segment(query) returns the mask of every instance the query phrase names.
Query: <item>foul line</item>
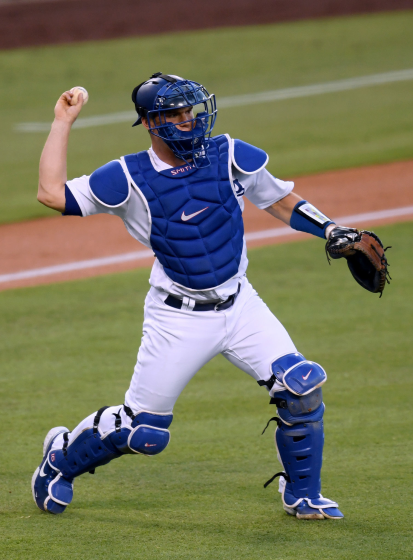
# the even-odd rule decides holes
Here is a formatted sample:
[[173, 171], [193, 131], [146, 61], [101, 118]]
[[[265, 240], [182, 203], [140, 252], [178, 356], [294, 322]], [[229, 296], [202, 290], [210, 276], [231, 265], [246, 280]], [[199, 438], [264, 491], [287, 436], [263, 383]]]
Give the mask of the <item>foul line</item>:
[[[413, 69], [402, 70], [335, 81], [318, 84], [273, 90], [264, 92], [233, 96], [220, 98], [218, 105], [220, 109], [297, 98], [356, 89], [371, 86], [413, 80]], [[132, 111], [120, 112], [77, 119], [72, 128], [85, 128], [125, 122], [132, 122], [136, 117], [136, 113]], [[37, 122], [29, 122], [15, 125], [15, 130], [19, 132], [49, 132], [51, 123]]]
[[[69, 263], [24, 271], [0, 275], [0, 283], [3, 283], [63, 273], [112, 265], [132, 261], [145, 259], [153, 256], [153, 251], [149, 250], [144, 250], [124, 254]], [[334, 220], [339, 223], [355, 225], [362, 222], [371, 222], [383, 219], [413, 215], [413, 206], [385, 210], [346, 216], [339, 217]], [[252, 232], [245, 234], [246, 242], [251, 241], [290, 236], [298, 234], [299, 232], [288, 227], [281, 227], [262, 231]]]
[[[367, 221], [370, 222], [396, 217], [400, 217], [412, 214], [413, 216], [413, 206], [399, 208], [358, 214], [338, 217], [333, 220], [338, 224], [347, 224], [356, 225]], [[283, 227], [248, 233], [245, 236], [246, 241], [258, 240], [288, 236], [301, 233], [288, 227]]]

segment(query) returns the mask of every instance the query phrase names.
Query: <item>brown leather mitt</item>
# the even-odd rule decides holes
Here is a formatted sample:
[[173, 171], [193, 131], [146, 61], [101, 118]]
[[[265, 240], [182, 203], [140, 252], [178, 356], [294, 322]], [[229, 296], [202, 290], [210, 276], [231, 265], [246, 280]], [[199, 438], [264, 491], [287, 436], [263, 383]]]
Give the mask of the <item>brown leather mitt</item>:
[[372, 232], [337, 226], [332, 231], [325, 247], [328, 261], [330, 264], [330, 258], [337, 259], [344, 257], [347, 261], [348, 266], [354, 278], [362, 287], [371, 292], [382, 295], [386, 282], [388, 283], [391, 278], [388, 272], [388, 263], [384, 252], [391, 247], [383, 248], [383, 244], [377, 235]]

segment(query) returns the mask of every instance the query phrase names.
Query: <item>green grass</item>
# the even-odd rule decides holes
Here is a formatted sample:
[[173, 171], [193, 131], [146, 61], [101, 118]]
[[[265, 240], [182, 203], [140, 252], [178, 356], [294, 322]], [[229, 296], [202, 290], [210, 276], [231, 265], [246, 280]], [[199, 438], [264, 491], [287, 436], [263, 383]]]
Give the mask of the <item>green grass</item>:
[[[219, 97], [224, 96], [309, 84], [413, 67], [413, 11], [296, 22], [275, 25], [194, 32], [0, 52], [0, 175], [0, 223], [53, 214], [35, 201], [38, 161], [46, 137], [45, 133], [29, 134], [16, 133], [12, 127], [19, 122], [52, 120], [55, 101], [62, 91], [78, 84], [86, 86], [92, 97], [82, 114], [86, 116], [133, 109], [129, 94], [135, 85], [157, 70], [183, 75], [202, 82]], [[411, 158], [413, 147], [413, 113], [411, 109], [413, 81], [364, 88], [359, 90], [219, 111], [216, 133], [226, 132], [264, 148], [270, 155], [269, 171], [282, 178], [313, 172]], [[69, 177], [89, 174], [97, 167], [121, 155], [148, 148], [147, 134], [124, 123], [102, 127], [73, 131], [69, 152]]]
[[1, 407], [2, 444], [0, 518], [0, 557], [7, 559], [69, 558], [80, 559], [220, 559], [322, 560], [411, 559], [412, 466], [411, 407], [413, 354], [411, 345], [412, 305], [411, 295], [413, 222], [377, 228], [386, 245], [394, 245], [388, 253], [393, 280], [381, 299], [363, 290], [352, 279], [343, 261], [327, 265], [321, 240], [251, 250], [249, 279], [292, 336], [300, 352], [324, 365], [329, 377], [324, 389], [326, 442], [323, 472], [323, 494], [338, 501], [347, 518], [339, 522], [300, 522], [284, 514], [275, 483], [264, 491], [263, 483], [279, 468], [270, 429], [261, 437], [261, 430], [274, 412], [263, 389], [220, 357], [203, 368], [190, 383], [176, 404], [171, 444], [163, 454], [153, 458], [126, 456], [97, 471], [94, 476], [85, 475], [76, 480], [74, 502], [60, 518], [37, 511], [30, 494], [30, 478], [41, 457], [41, 446], [46, 431], [55, 424], [73, 428], [78, 421], [104, 404], [121, 403], [131, 375], [140, 338], [143, 302], [148, 286], [148, 269], [68, 283], [0, 293]]

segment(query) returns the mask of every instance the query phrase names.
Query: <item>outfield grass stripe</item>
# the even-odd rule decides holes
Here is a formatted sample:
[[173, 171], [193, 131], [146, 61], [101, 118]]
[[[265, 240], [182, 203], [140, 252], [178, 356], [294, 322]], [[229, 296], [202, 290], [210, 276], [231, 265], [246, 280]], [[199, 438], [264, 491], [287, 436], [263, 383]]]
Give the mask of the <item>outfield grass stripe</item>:
[[[229, 108], [242, 106], [311, 96], [357, 89], [365, 87], [392, 83], [397, 82], [413, 80], [413, 69], [402, 70], [370, 75], [311, 85], [280, 89], [256, 93], [224, 97], [219, 99], [219, 108]], [[125, 111], [102, 115], [80, 118], [74, 123], [73, 128], [86, 128], [105, 125], [133, 121], [136, 116], [136, 111]], [[28, 122], [15, 125], [15, 130], [19, 132], [49, 132], [51, 123], [37, 122]]]
[[[143, 250], [106, 257], [92, 259], [68, 263], [18, 272], [0, 275], [0, 283], [4, 283], [33, 278], [52, 275], [84, 269], [95, 268], [148, 258], [153, 256], [152, 250]], [[353, 225], [367, 221], [370, 222], [385, 219], [402, 217], [413, 214], [413, 206], [405, 207], [352, 215], [335, 218], [337, 223], [347, 223]], [[253, 232], [245, 234], [246, 242], [251, 241], [290, 236], [298, 234], [299, 232], [288, 227], [277, 228]]]

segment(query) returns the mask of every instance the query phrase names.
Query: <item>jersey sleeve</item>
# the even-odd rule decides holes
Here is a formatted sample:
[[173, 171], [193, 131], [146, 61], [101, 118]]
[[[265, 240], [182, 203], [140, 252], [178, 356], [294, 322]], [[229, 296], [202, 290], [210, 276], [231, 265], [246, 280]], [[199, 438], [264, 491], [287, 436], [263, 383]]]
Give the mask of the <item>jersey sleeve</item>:
[[284, 181], [276, 178], [268, 172], [265, 168], [254, 174], [246, 175], [233, 167], [232, 174], [238, 190], [241, 190], [240, 194], [244, 194], [247, 199], [260, 209], [264, 209], [279, 201], [290, 193], [294, 187], [294, 182], [290, 181]]
[[76, 200], [71, 191], [66, 184], [65, 186], [65, 209], [62, 215], [75, 216], [82, 216], [82, 212], [79, 205]]
[[[84, 176], [67, 181], [66, 186], [66, 206], [64, 215], [80, 215], [76, 210], [76, 203], [80, 211], [82, 216], [85, 217], [87, 216], [106, 212], [108, 209], [94, 199], [89, 188], [89, 176], [84, 175]], [[71, 193], [68, 195], [67, 190]]]
[[147, 247], [150, 247], [150, 222], [145, 205], [141, 197], [136, 192], [132, 192], [130, 197], [123, 205], [116, 207], [111, 207], [100, 202], [93, 195], [90, 187], [89, 176], [83, 176], [78, 178], [71, 180], [66, 183], [66, 189], [70, 194], [66, 199], [66, 207], [64, 215], [80, 215], [84, 217], [96, 214], [108, 214], [120, 217], [123, 221], [127, 230], [132, 237]]
[[65, 190], [66, 198], [66, 205], [64, 215], [77, 215], [86, 216], [101, 213], [107, 213], [121, 216], [125, 213], [127, 205], [131, 192], [129, 183], [124, 171], [120, 160], [114, 160], [97, 169], [89, 176], [85, 175], [81, 177], [67, 182]]

